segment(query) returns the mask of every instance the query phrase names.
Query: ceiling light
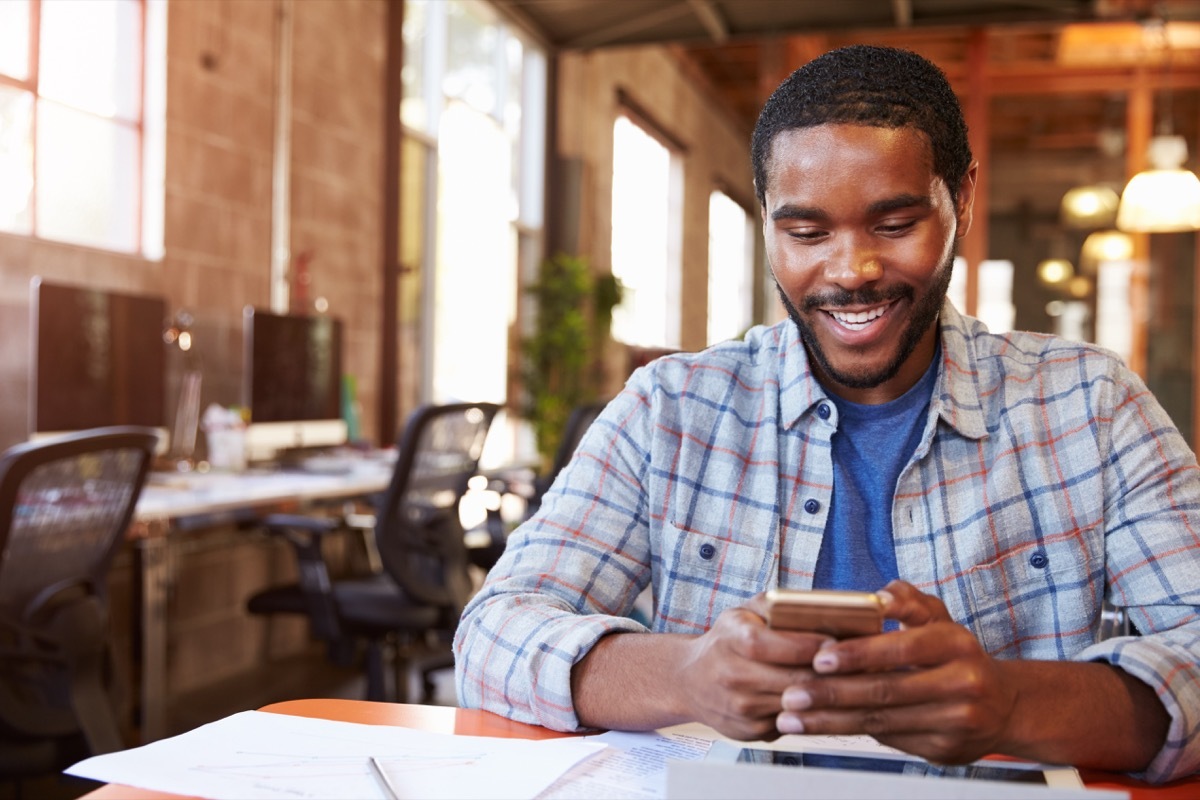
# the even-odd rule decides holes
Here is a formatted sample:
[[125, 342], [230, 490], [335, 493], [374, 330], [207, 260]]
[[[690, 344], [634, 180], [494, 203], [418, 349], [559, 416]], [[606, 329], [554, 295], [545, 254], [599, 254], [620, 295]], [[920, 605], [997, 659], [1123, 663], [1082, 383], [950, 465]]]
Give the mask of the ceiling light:
[[1094, 272], [1096, 267], [1102, 262], [1117, 261], [1127, 261], [1133, 258], [1134, 252], [1134, 243], [1131, 235], [1115, 230], [1104, 230], [1090, 233], [1082, 245], [1079, 259], [1081, 267], [1084, 272]]
[[1099, 184], [1074, 187], [1065, 193], [1061, 201], [1060, 215], [1063, 225], [1070, 228], [1087, 229], [1110, 228], [1114, 224], [1119, 204], [1119, 196], [1111, 187]]
[[1058, 258], [1050, 258], [1041, 261], [1037, 266], [1037, 273], [1039, 280], [1050, 286], [1059, 286], [1067, 282], [1074, 275], [1074, 268], [1069, 260]]
[[1187, 146], [1183, 136], [1159, 135], [1150, 140], [1149, 155], [1152, 169], [1138, 173], [1128, 183], [1122, 195], [1117, 217], [1117, 227], [1125, 231], [1150, 233], [1187, 231], [1200, 229], [1200, 181], [1194, 173], [1181, 167], [1187, 157]]

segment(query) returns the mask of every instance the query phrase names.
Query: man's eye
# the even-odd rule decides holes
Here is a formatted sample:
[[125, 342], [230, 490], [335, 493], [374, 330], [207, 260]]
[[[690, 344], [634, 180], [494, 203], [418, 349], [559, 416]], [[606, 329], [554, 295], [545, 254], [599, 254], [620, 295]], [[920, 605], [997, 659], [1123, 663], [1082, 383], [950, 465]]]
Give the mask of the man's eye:
[[915, 224], [914, 219], [909, 221], [880, 224], [876, 229], [881, 233], [885, 235], [893, 235], [902, 233], [912, 228]]
[[825, 236], [826, 232], [822, 230], [804, 229], [798, 230], [791, 230], [787, 232], [790, 237], [799, 241], [810, 242], [817, 241]]

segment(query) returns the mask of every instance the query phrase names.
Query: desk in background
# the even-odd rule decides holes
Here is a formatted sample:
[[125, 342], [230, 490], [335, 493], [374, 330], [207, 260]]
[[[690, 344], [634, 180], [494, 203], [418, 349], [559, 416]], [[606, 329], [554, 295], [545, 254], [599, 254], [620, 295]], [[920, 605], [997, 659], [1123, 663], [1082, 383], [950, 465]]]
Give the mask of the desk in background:
[[[486, 711], [441, 707], [348, 700], [315, 699], [290, 701], [269, 705], [260, 710], [275, 713], [378, 725], [391, 725], [446, 734], [536, 739], [554, 738], [566, 735], [535, 726], [514, 722]], [[1179, 781], [1160, 787], [1150, 786], [1121, 775], [1088, 770], [1080, 770], [1086, 785], [1091, 788], [1119, 789], [1131, 792], [1131, 800], [1190, 800], [1200, 795], [1200, 776]], [[85, 800], [162, 800], [180, 796], [112, 784], [98, 789], [84, 796]]]
[[137, 549], [141, 597], [140, 610], [140, 737], [143, 744], [167, 735], [167, 600], [170, 578], [170, 549], [174, 532], [233, 523], [246, 523], [281, 510], [293, 512], [368, 496], [386, 489], [394, 467], [390, 459], [364, 457], [345, 472], [325, 473], [255, 470], [244, 473], [153, 473], [140, 496], [130, 534]]

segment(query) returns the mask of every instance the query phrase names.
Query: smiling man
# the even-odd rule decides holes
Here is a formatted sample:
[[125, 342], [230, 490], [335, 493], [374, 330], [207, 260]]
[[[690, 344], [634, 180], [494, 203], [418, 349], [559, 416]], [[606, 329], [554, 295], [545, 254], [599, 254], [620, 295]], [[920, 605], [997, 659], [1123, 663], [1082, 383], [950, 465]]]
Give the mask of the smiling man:
[[[646, 729], [695, 719], [735, 738], [772, 738], [780, 733], [871, 734], [881, 741], [937, 762], [965, 762], [990, 753], [1136, 773], [1155, 781], [1190, 774], [1200, 763], [1200, 472], [1189, 448], [1143, 383], [1109, 352], [1040, 334], [992, 334], [945, 302], [957, 242], [969, 229], [977, 175], [958, 101], [939, 69], [911, 52], [853, 46], [830, 52], [799, 69], [767, 100], [753, 135], [752, 159], [768, 258], [790, 320], [702, 352], [663, 358], [637, 372], [592, 428], [533, 519], [514, 532], [505, 554], [464, 614], [456, 642], [459, 701], [548, 727]], [[761, 592], [774, 587], [880, 590], [889, 624], [883, 634], [839, 641], [820, 634], [769, 629]], [[1104, 601], [1125, 610], [1141, 635], [1100, 640]], [[655, 602], [649, 629], [626, 615], [647, 585]]]

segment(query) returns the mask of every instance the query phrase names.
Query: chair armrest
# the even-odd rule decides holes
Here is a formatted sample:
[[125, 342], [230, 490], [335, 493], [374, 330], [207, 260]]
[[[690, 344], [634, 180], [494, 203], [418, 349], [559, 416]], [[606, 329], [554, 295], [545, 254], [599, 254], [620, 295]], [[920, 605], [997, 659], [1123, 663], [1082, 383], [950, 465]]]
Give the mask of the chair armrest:
[[336, 604], [332, 591], [332, 581], [320, 546], [325, 536], [342, 528], [344, 524], [339, 519], [287, 514], [272, 514], [264, 518], [262, 524], [269, 534], [282, 537], [290, 544], [297, 558], [298, 576], [297, 584], [304, 597], [312, 630], [317, 637], [332, 643], [342, 637]]
[[331, 533], [339, 529], [344, 524], [340, 519], [281, 513], [268, 515], [262, 521], [262, 525], [273, 533], [284, 533], [283, 529], [289, 529], [300, 530], [319, 535]]

